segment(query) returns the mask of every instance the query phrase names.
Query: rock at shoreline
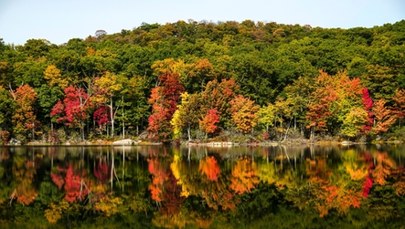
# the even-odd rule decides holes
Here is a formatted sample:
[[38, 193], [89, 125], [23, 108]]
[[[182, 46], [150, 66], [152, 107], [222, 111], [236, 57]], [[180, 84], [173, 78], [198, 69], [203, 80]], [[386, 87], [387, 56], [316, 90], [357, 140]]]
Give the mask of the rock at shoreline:
[[11, 145], [18, 146], [22, 144], [21, 141], [18, 140], [14, 138], [13, 138], [9, 141], [9, 145]]
[[138, 144], [138, 142], [131, 139], [124, 139], [122, 140], [115, 141], [111, 144], [114, 145], [122, 145], [120, 146], [124, 145], [128, 146], [130, 145], [134, 145]]
[[341, 145], [345, 146], [349, 146], [355, 144], [353, 142], [349, 141], [343, 141], [342, 140]]

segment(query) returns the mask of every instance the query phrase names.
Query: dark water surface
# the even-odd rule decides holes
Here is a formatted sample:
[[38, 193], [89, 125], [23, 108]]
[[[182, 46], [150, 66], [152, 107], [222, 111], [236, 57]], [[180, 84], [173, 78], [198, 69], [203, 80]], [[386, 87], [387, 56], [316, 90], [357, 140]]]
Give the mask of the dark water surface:
[[181, 228], [382, 228], [405, 228], [405, 145], [375, 146], [360, 145], [347, 147], [301, 147], [297, 148], [281, 147], [184, 148], [159, 146], [107, 147], [0, 147], [0, 228], [151, 228], [158, 227]]

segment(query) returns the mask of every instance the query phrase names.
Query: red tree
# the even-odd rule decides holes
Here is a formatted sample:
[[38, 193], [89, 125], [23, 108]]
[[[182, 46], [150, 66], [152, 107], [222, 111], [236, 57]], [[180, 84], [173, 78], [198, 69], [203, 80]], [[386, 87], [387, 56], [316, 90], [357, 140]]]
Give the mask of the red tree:
[[178, 78], [179, 78], [177, 74], [164, 74], [159, 77], [159, 81], [161, 85], [156, 87], [152, 89], [150, 98], [148, 103], [152, 104], [152, 113], [148, 120], [149, 123], [148, 130], [150, 134], [150, 137], [161, 140], [167, 140], [171, 132], [171, 126], [170, 121], [177, 107], [178, 102], [181, 94], [184, 90], [184, 88], [181, 84]]
[[215, 125], [219, 122], [220, 118], [218, 111], [215, 109], [210, 109], [204, 117], [203, 119], [199, 121], [200, 128], [207, 134], [211, 134], [215, 132], [217, 129], [217, 125]]
[[108, 123], [109, 121], [110, 114], [110, 110], [109, 107], [105, 106], [100, 106], [93, 114], [93, 118], [100, 127]]
[[62, 102], [60, 99], [54, 106], [51, 111], [51, 117], [56, 117], [56, 122], [63, 123], [68, 126], [74, 128], [80, 128], [82, 135], [83, 140], [84, 138], [84, 123], [88, 116], [87, 112], [90, 107], [90, 103], [88, 103], [89, 96], [87, 94], [82, 88], [78, 88], [71, 86], [64, 89], [65, 97]]

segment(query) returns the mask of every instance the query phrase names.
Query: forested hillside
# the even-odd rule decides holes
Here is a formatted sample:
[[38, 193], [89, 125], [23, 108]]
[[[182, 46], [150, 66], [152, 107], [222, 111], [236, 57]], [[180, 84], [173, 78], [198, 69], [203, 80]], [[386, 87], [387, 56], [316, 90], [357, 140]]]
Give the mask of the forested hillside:
[[4, 143], [13, 137], [25, 143], [33, 140], [57, 143], [72, 139], [117, 138], [121, 136], [137, 136], [144, 131], [151, 140], [157, 141], [179, 139], [199, 139], [235, 135], [251, 135], [258, 139], [282, 140], [290, 136], [310, 138], [316, 136], [338, 136], [344, 139], [373, 138], [386, 135], [404, 137], [402, 125], [405, 113], [405, 21], [370, 28], [330, 29], [307, 26], [257, 22], [247, 20], [240, 23], [231, 21], [214, 23], [190, 21], [164, 24], [144, 24], [132, 30], [124, 30], [116, 34], [108, 34], [98, 31], [97, 35], [82, 39], [74, 38], [61, 45], [52, 44], [45, 40], [32, 39], [20, 46], [6, 44], [0, 39], [0, 141]]

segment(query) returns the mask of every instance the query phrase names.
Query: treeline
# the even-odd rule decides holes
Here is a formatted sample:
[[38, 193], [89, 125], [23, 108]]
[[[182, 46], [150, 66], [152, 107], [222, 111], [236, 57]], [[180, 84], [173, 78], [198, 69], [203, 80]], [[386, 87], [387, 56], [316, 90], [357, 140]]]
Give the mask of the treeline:
[[384, 132], [401, 132], [401, 123], [404, 117], [405, 91], [405, 21], [368, 28], [338, 29], [313, 28], [309, 26], [289, 25], [246, 21], [240, 23], [232, 21], [215, 23], [189, 21], [164, 24], [144, 24], [132, 30], [123, 30], [119, 33], [110, 35], [98, 33], [83, 40], [75, 38], [62, 45], [54, 45], [45, 40], [31, 39], [19, 47], [0, 41], [0, 137], [3, 144], [13, 137], [23, 142], [39, 140], [57, 143], [72, 139], [81, 139], [137, 135], [145, 131], [152, 140], [193, 139], [239, 134], [251, 134], [262, 139], [283, 139], [292, 134], [303, 137], [313, 137], [318, 134], [351, 138], [380, 136]]

